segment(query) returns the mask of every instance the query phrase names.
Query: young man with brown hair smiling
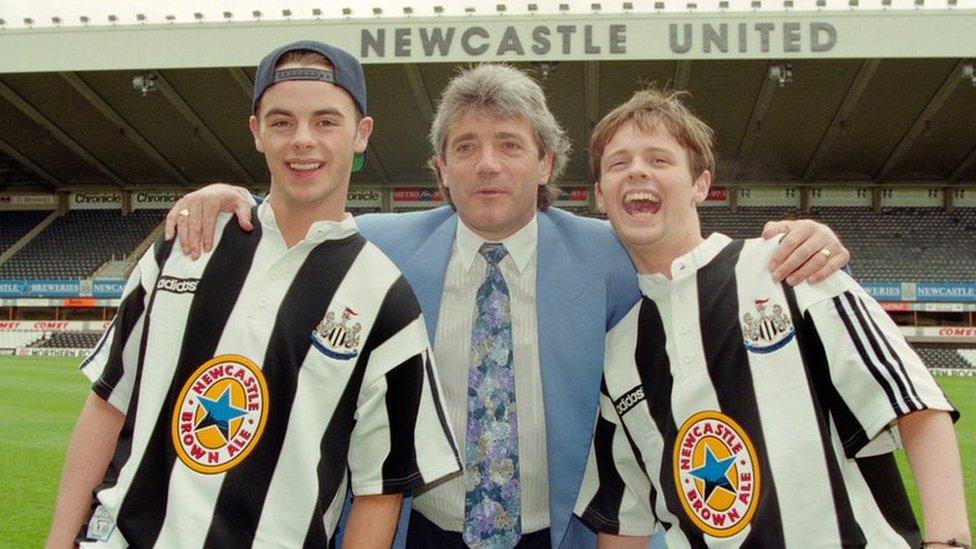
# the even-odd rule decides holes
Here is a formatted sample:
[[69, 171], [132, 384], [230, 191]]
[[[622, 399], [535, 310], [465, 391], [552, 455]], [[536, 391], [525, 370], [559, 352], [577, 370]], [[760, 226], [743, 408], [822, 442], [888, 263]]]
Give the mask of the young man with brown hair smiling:
[[645, 89], [599, 121], [591, 137], [590, 162], [598, 201], [637, 269], [643, 298], [607, 335], [599, 420], [576, 510], [581, 519], [600, 533], [600, 547], [644, 547], [650, 534], [663, 525], [667, 547], [918, 547], [922, 541], [891, 453], [897, 445], [896, 424], [918, 484], [928, 547], [969, 547], [959, 456], [950, 416], [959, 417], [890, 318], [847, 274], [838, 271], [819, 283], [792, 286], [775, 281], [765, 269], [778, 242], [758, 239], [734, 241], [719, 233], [703, 238], [696, 207], [706, 199], [715, 168], [712, 130], [682, 103], [679, 94]]

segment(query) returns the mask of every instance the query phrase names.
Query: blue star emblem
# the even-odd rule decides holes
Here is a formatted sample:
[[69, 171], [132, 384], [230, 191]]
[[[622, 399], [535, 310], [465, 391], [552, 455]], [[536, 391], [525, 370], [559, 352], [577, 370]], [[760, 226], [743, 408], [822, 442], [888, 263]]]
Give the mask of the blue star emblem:
[[716, 488], [722, 488], [735, 495], [735, 491], [727, 477], [727, 472], [734, 462], [737, 457], [733, 456], [720, 460], [716, 459], [710, 449], [706, 444], [705, 449], [705, 464], [698, 468], [690, 471], [691, 475], [705, 482], [704, 502], [708, 502], [709, 498]]
[[198, 398], [201, 404], [207, 412], [206, 416], [197, 424], [194, 430], [199, 431], [212, 426], [216, 426], [222, 435], [225, 441], [229, 441], [229, 426], [230, 422], [247, 414], [246, 410], [231, 405], [230, 400], [230, 388], [228, 385], [217, 399], [213, 400], [202, 396]]

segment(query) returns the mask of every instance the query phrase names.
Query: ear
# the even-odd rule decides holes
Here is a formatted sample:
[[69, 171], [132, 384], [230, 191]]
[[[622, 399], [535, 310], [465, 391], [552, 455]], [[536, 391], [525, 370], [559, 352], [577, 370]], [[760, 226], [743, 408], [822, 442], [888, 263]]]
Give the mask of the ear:
[[450, 183], [445, 176], [446, 167], [446, 163], [443, 154], [437, 154], [434, 159], [434, 164], [438, 173], [438, 176], [441, 182], [444, 187], [449, 187]]
[[248, 124], [251, 132], [254, 139], [255, 147], [258, 152], [264, 153], [260, 132], [258, 119], [253, 115], [249, 117]]
[[708, 170], [704, 170], [701, 174], [694, 182], [693, 198], [694, 204], [698, 205], [705, 201], [707, 197], [711, 182], [711, 174]]
[[542, 180], [539, 182], [539, 186], [545, 186], [549, 181], [553, 170], [555, 154], [553, 151], [547, 151], [544, 156], [540, 161], [544, 163]]
[[367, 116], [359, 120], [357, 127], [356, 143], [355, 150], [357, 153], [361, 153], [365, 152], [368, 144], [368, 140], [373, 130], [374, 122], [372, 118]]
[[604, 199], [602, 192], [601, 186], [599, 181], [594, 183], [595, 199], [598, 211], [605, 214], [606, 210]]

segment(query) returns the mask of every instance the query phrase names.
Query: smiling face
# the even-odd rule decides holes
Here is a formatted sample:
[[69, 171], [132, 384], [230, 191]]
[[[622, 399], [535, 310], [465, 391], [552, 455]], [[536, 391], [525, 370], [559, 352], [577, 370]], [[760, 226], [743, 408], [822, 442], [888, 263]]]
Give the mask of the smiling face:
[[641, 274], [658, 272], [668, 275], [670, 262], [691, 250], [703, 240], [696, 208], [707, 196], [712, 174], [706, 170], [694, 176], [687, 151], [674, 137], [664, 124], [658, 123], [645, 132], [632, 119], [622, 124], [607, 143], [600, 161], [599, 180], [595, 186], [598, 208], [605, 213]]
[[451, 197], [463, 223], [482, 237], [492, 241], [499, 241], [513, 234], [530, 222], [536, 212], [538, 189], [548, 181], [553, 161], [552, 153], [541, 154], [531, 126], [522, 119], [499, 119], [472, 110], [458, 118], [449, 125], [443, 153], [436, 158], [436, 165], [445, 187], [450, 189]]
[[[360, 118], [352, 98], [341, 88], [323, 81], [292, 80], [279, 83], [267, 89], [261, 98], [257, 116], [250, 117], [249, 124], [258, 151], [264, 153], [271, 176], [271, 193], [268, 200], [279, 215], [293, 214], [316, 220], [340, 220], [344, 214], [345, 201], [354, 153], [365, 151], [373, 120], [368, 117]], [[296, 64], [283, 64], [278, 70], [305, 66]], [[331, 71], [331, 66], [314, 66]]]

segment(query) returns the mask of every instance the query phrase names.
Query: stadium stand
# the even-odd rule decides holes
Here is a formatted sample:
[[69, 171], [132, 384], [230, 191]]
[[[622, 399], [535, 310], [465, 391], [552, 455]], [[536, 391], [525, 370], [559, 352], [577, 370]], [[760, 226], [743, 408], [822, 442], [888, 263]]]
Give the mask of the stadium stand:
[[50, 334], [44, 332], [30, 331], [5, 331], [0, 333], [0, 348], [12, 349], [25, 347], [29, 346], [33, 343], [46, 337]]
[[57, 219], [0, 267], [0, 278], [23, 279], [59, 279], [82, 278], [89, 276], [108, 260], [125, 257], [163, 220], [160, 211], [143, 210], [124, 215], [115, 210], [74, 210]]
[[911, 282], [923, 281], [970, 282], [976, 279], [976, 246], [971, 245], [976, 239], [976, 210], [969, 208], [947, 213], [937, 208], [893, 208], [877, 213], [868, 208], [846, 207], [824, 207], [813, 210], [809, 216], [800, 216], [796, 211], [779, 207], [755, 207], [741, 208], [734, 215], [728, 208], [706, 207], [700, 209], [703, 233], [719, 231], [736, 238], [744, 238], [759, 234], [766, 220], [793, 217], [809, 217], [823, 222], [832, 227], [852, 252], [854, 259], [851, 269], [858, 280], [877, 280]]
[[3, 229], [0, 233], [0, 253], [2, 253], [19, 240], [46, 217], [52, 213], [48, 211], [5, 211], [0, 213], [0, 225]]
[[30, 346], [36, 348], [94, 348], [97, 344], [102, 334], [95, 332], [80, 332], [66, 331], [64, 332], [52, 332], [48, 338], [35, 342]]
[[916, 345], [914, 348], [928, 368], [933, 369], [972, 369], [976, 368], [976, 349], [958, 349], [950, 347], [940, 346], [926, 346]]

